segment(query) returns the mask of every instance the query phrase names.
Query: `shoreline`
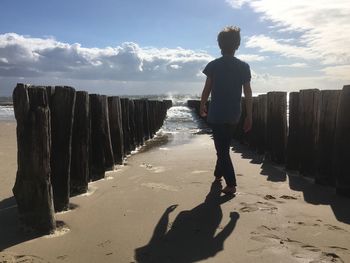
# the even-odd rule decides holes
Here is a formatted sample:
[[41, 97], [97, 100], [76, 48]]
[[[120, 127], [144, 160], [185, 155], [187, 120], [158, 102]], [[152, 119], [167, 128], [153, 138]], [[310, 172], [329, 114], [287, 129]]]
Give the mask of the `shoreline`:
[[263, 163], [260, 157], [237, 143], [231, 153], [237, 174], [238, 190], [236, 197], [228, 199], [220, 195], [219, 186], [212, 184], [213, 178], [212, 172], [215, 162], [215, 151], [210, 135], [194, 135], [189, 137], [188, 144], [172, 144], [171, 139], [162, 144], [156, 144], [149, 150], [139, 152], [128, 157], [126, 165], [118, 167], [115, 171], [106, 173], [106, 178], [89, 184], [89, 193], [71, 198], [72, 210], [56, 214], [56, 220], [62, 223], [60, 229], [55, 235], [37, 237], [30, 235], [25, 235], [19, 231], [16, 207], [14, 207], [11, 190], [16, 171], [16, 144], [15, 123], [0, 122], [0, 150], [2, 154], [0, 169], [0, 237], [0, 259], [9, 261], [21, 259], [34, 262], [152, 262], [191, 262], [201, 260], [207, 262], [232, 262], [232, 257], [237, 262], [308, 262], [313, 260], [327, 262], [350, 262], [350, 217], [348, 209], [348, 199], [336, 196], [331, 188], [314, 185], [301, 177], [293, 175], [270, 163]]

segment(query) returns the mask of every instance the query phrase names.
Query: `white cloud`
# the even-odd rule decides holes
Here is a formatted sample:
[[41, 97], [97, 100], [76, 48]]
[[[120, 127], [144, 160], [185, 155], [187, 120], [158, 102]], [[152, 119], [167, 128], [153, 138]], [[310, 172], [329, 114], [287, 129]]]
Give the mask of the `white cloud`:
[[[298, 39], [299, 45], [291, 45], [283, 46], [281, 41], [274, 40], [275, 44], [280, 44], [280, 52], [290, 56], [297, 57], [306, 54], [308, 59], [318, 58], [323, 64], [350, 64], [350, 5], [348, 0], [335, 0], [331, 1], [325, 0], [311, 0], [307, 1], [303, 0], [284, 1], [268, 0], [252, 0], [248, 1], [242, 0], [226, 0], [234, 8], [240, 8], [244, 3], [250, 6], [256, 12], [260, 14], [263, 19], [268, 20], [274, 23], [279, 31], [299, 32], [302, 36]], [[264, 51], [272, 51], [277, 52], [277, 49], [271, 50], [262, 43], [260, 44], [255, 40], [263, 40], [263, 36], [253, 36], [251, 40], [251, 46], [254, 46]]]
[[323, 72], [329, 77], [335, 79], [339, 79], [349, 83], [345, 83], [345, 84], [349, 84], [350, 82], [350, 65], [342, 65], [340, 66], [327, 67], [321, 70]]
[[174, 64], [170, 65], [169, 66], [169, 67], [175, 70], [182, 68], [181, 67], [181, 66]]
[[5, 58], [0, 58], [0, 63], [4, 64], [8, 64], [8, 60]]
[[253, 93], [266, 93], [270, 91], [286, 91], [284, 92], [298, 91], [304, 89], [309, 89], [316, 88], [321, 90], [324, 89], [330, 89], [339, 90], [343, 88], [344, 84], [344, 80], [339, 78], [335, 78], [332, 76], [314, 76], [296, 77], [280, 76], [271, 74], [252, 71], [252, 87]]
[[314, 52], [309, 48], [305, 47], [287, 44], [264, 35], [256, 35], [251, 37], [250, 37], [246, 43], [246, 47], [253, 48], [259, 48], [260, 52], [274, 52], [286, 57], [294, 58], [311, 59], [315, 60], [319, 58], [319, 55]]
[[254, 54], [241, 54], [237, 55], [238, 58], [242, 60], [248, 62], [263, 61], [267, 58], [264, 56], [262, 56]]
[[137, 43], [127, 42], [115, 47], [97, 48], [87, 48], [83, 47], [79, 44], [71, 44], [59, 42], [52, 38], [34, 38], [13, 33], [0, 34], [0, 76], [5, 77], [24, 77], [28, 78], [37, 77], [46, 77], [60, 79], [131, 81], [198, 81], [203, 79], [196, 74], [213, 58], [207, 53], [202, 51], [187, 50], [180, 48], [171, 49], [165, 48], [141, 47]]
[[226, 1], [231, 7], [236, 8], [240, 8], [246, 3], [250, 1], [246, 0], [226, 0]]
[[308, 65], [305, 63], [293, 63], [291, 64], [282, 64], [276, 65], [276, 67], [280, 67], [293, 68], [306, 68]]

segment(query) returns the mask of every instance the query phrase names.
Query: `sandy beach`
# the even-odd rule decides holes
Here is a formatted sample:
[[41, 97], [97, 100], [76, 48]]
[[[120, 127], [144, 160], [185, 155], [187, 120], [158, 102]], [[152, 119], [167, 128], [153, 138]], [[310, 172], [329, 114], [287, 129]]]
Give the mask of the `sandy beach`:
[[315, 185], [310, 180], [286, 171], [281, 167], [262, 161], [262, 157], [251, 152], [243, 146], [235, 144], [231, 153], [237, 174], [238, 191], [235, 197], [228, 197], [220, 194], [221, 185], [213, 182], [213, 169], [215, 162], [215, 150], [210, 135], [194, 135], [183, 143], [163, 143], [129, 157], [125, 166], [117, 167], [115, 171], [106, 173], [106, 178], [89, 184], [89, 193], [71, 198], [71, 211], [55, 214], [60, 227], [54, 235], [37, 237], [33, 234], [20, 232], [18, 225], [18, 213], [12, 193], [16, 172], [16, 126], [14, 122], [0, 122], [0, 262], [116, 262], [120, 263], [143, 262], [226, 262], [350, 262], [350, 220], [349, 199], [336, 196], [334, 188]]

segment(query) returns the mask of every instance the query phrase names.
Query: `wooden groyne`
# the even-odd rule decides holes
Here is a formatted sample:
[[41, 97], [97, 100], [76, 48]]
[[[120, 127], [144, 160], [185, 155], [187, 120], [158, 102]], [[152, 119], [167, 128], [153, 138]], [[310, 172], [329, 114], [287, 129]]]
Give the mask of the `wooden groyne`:
[[[298, 171], [300, 175], [310, 177], [318, 184], [335, 186], [338, 194], [350, 197], [350, 174], [348, 165], [350, 164], [350, 120], [349, 116], [350, 110], [350, 85], [346, 85], [342, 90], [324, 90], [312, 89], [289, 93], [289, 103], [286, 92], [269, 92], [253, 98], [253, 128], [247, 135], [243, 131], [243, 124], [245, 116], [245, 107], [243, 106], [241, 118], [233, 135], [234, 139], [247, 144], [259, 153], [264, 154], [265, 158], [277, 163], [285, 165], [286, 169]], [[199, 114], [200, 101], [196, 100], [188, 101], [188, 106], [192, 108]], [[242, 103], [244, 106], [244, 97]]]
[[69, 198], [74, 195], [85, 193], [88, 189], [88, 182], [104, 178], [105, 171], [113, 170], [116, 164], [122, 164], [125, 156], [138, 147], [143, 145], [145, 141], [153, 137], [162, 125], [166, 117], [167, 110], [172, 106], [172, 102], [168, 100], [162, 101], [149, 100], [145, 99], [135, 100], [114, 96], [108, 97], [104, 95], [92, 94], [82, 91], [76, 92], [74, 88], [68, 87], [40, 87], [21, 84], [17, 84], [13, 94], [14, 110], [17, 123], [18, 167], [13, 193], [16, 199], [21, 222], [24, 226], [43, 233], [54, 232], [56, 225], [54, 213], [69, 209]]

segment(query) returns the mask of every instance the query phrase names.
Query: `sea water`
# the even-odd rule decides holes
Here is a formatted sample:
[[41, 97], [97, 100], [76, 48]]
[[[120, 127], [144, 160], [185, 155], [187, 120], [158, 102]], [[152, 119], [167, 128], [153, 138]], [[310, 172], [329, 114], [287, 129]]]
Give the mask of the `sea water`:
[[13, 121], [15, 120], [13, 107], [11, 106], [0, 106], [0, 121]]
[[[164, 124], [158, 133], [158, 136], [168, 136], [168, 143], [173, 144], [180, 144], [184, 143], [188, 141], [196, 134], [200, 133], [206, 128], [204, 123], [198, 118], [193, 110], [187, 107], [187, 101], [191, 99], [199, 99], [199, 96], [183, 95], [165, 95], [161, 96], [147, 96], [146, 99], [153, 100], [172, 100], [173, 106], [167, 111], [167, 115]], [[15, 121], [13, 106], [0, 106], [0, 121]], [[144, 96], [138, 97], [129, 97], [132, 99], [146, 98]]]
[[200, 98], [195, 96], [183, 95], [178, 95], [165, 98], [172, 100], [173, 105], [167, 112], [167, 116], [165, 120], [164, 124], [160, 131], [160, 133], [166, 134], [169, 138], [169, 143], [175, 145], [181, 144], [189, 142], [192, 137], [200, 133], [206, 133], [210, 131], [210, 130], [204, 122], [204, 121], [199, 118], [193, 109], [187, 107], [187, 101], [190, 100], [195, 99], [199, 100]]

